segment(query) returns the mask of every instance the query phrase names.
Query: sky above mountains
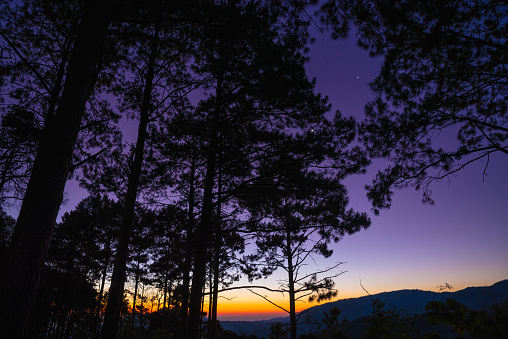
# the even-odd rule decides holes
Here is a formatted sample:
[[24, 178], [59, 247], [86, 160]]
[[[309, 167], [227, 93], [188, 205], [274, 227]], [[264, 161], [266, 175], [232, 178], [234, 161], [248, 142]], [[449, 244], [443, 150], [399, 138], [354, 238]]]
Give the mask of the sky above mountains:
[[[508, 156], [492, 156], [488, 165], [479, 162], [467, 167], [449, 180], [445, 180], [431, 185], [435, 206], [422, 204], [422, 193], [409, 189], [395, 192], [391, 209], [382, 211], [380, 216], [374, 216], [366, 196], [365, 185], [370, 184], [377, 171], [387, 164], [384, 160], [374, 160], [366, 174], [348, 178], [346, 182], [350, 198], [350, 206], [358, 211], [368, 212], [372, 219], [372, 226], [331, 246], [335, 251], [330, 259], [318, 259], [307, 267], [309, 271], [333, 266], [337, 262], [345, 262], [338, 268], [346, 272], [335, 279], [339, 292], [338, 298], [349, 298], [366, 295], [359, 282], [371, 293], [404, 289], [436, 290], [437, 286], [448, 283], [457, 290], [470, 286], [490, 285], [508, 277], [508, 176]], [[333, 111], [338, 109], [346, 116], [353, 116], [358, 121], [362, 121], [364, 105], [374, 97], [368, 85], [377, 75], [382, 60], [369, 58], [368, 53], [357, 48], [353, 39], [333, 41], [324, 34], [316, 34], [316, 41], [310, 48], [310, 61], [307, 67], [309, 77], [315, 77], [317, 81], [316, 90], [329, 97]], [[284, 315], [278, 308], [245, 289], [222, 294], [225, 298], [219, 300], [219, 320], [259, 320]], [[66, 189], [66, 204], [61, 208], [60, 215], [72, 209], [87, 194], [74, 182], [68, 182]], [[268, 279], [253, 284], [277, 287], [278, 274]], [[455, 142], [455, 135], [441, 135], [439, 140], [448, 146]], [[285, 296], [264, 293], [275, 302], [285, 306]], [[309, 308], [315, 304], [299, 303], [298, 309]], [[244, 280], [238, 284], [247, 284]]]
[[[438, 286], [448, 283], [457, 290], [472, 286], [487, 286], [508, 277], [508, 175], [508, 157], [498, 155], [491, 157], [489, 164], [478, 162], [467, 167], [449, 180], [444, 180], [431, 186], [435, 205], [422, 204], [422, 192], [410, 188], [395, 192], [391, 209], [382, 211], [378, 217], [373, 215], [364, 186], [371, 183], [378, 170], [387, 165], [385, 160], [374, 160], [366, 174], [347, 178], [345, 182], [349, 192], [351, 207], [358, 211], [368, 212], [372, 220], [372, 226], [331, 246], [335, 253], [328, 259], [316, 258], [316, 265], [309, 264], [309, 270], [333, 266], [337, 262], [345, 262], [339, 268], [346, 272], [335, 279], [339, 292], [338, 299], [362, 296], [366, 294], [359, 282], [371, 293], [404, 289], [418, 289], [436, 291]], [[316, 90], [329, 97], [333, 111], [338, 109], [346, 116], [352, 116], [358, 121], [364, 120], [364, 105], [375, 96], [368, 84], [375, 78], [383, 60], [370, 58], [367, 52], [360, 49], [353, 39], [334, 41], [327, 37], [316, 34], [316, 41], [310, 48], [310, 61], [307, 66], [308, 76], [317, 78]], [[248, 291], [225, 293], [230, 300], [222, 299], [219, 305], [219, 320], [257, 320], [284, 315], [280, 310]], [[446, 146], [453, 146], [456, 142], [455, 135], [441, 135], [438, 140]], [[283, 296], [261, 292], [283, 305], [287, 305]], [[316, 305], [302, 302], [296, 306], [302, 309]], [[278, 285], [265, 279], [254, 284]]]

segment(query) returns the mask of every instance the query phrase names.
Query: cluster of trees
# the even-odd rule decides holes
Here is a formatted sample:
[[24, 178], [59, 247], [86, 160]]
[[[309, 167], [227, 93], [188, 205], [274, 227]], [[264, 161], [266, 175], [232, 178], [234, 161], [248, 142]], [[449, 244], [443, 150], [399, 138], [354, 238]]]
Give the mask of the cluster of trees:
[[[430, 339], [453, 338], [501, 338], [505, 336], [508, 330], [508, 301], [498, 304], [487, 310], [479, 311], [473, 310], [451, 298], [447, 299], [445, 302], [432, 300], [426, 305], [423, 314], [411, 314], [403, 309], [392, 307], [388, 308], [379, 298], [372, 298], [372, 314], [352, 321], [341, 316], [342, 310], [336, 306], [325, 312], [322, 322], [307, 321], [308, 328], [299, 335], [297, 339], [325, 339], [334, 338], [338, 339], [359, 338], [380, 339], [403, 338], [408, 339], [415, 338]], [[277, 322], [270, 325], [270, 332], [266, 338], [270, 339], [290, 339], [290, 327], [286, 324]], [[221, 330], [221, 337], [231, 339], [240, 338], [257, 339], [257, 335], [241, 335], [225, 330]]]
[[[302, 339], [337, 338], [348, 339], [347, 333], [355, 337], [363, 337], [372, 339], [405, 338], [437, 339], [444, 338], [500, 338], [506, 335], [508, 328], [506, 324], [508, 317], [508, 302], [501, 303], [485, 311], [475, 311], [450, 298], [444, 302], [438, 301], [431, 301], [427, 304], [423, 313], [414, 315], [397, 308], [386, 308], [384, 303], [378, 299], [374, 299], [372, 304], [373, 310], [372, 315], [350, 322], [346, 319], [340, 317], [341, 312], [340, 308], [332, 308], [319, 326], [320, 330], [312, 334], [303, 334], [298, 337]], [[281, 339], [288, 336], [277, 336]]]
[[[164, 295], [161, 310], [173, 309], [180, 325], [175, 331], [179, 337], [199, 338], [205, 284], [210, 276], [211, 304], [208, 331], [215, 338], [219, 284], [234, 280], [242, 272], [252, 279], [268, 275], [278, 267], [288, 267], [287, 289], [291, 299], [292, 332], [296, 333], [295, 302], [299, 293], [321, 300], [334, 296], [333, 281], [313, 275], [298, 277], [299, 269], [312, 254], [332, 255], [326, 244], [370, 225], [367, 215], [347, 210], [347, 192], [340, 182], [346, 176], [363, 171], [369, 160], [359, 147], [349, 147], [356, 134], [356, 123], [337, 112], [332, 122], [324, 117], [329, 110], [327, 99], [314, 92], [314, 83], [305, 76], [303, 49], [308, 40], [308, 21], [302, 3], [240, 2], [194, 2], [179, 7], [163, 3], [132, 2], [122, 6], [114, 2], [95, 1], [60, 3], [28, 1], [7, 3], [2, 7], [4, 53], [3, 84], [7, 93], [3, 131], [21, 142], [5, 144], [6, 152], [12, 155], [2, 170], [24, 181], [9, 180], [2, 192], [6, 200], [9, 192], [24, 200], [3, 266], [3, 302], [19, 306], [2, 313], [7, 333], [19, 337], [56, 332], [68, 336], [77, 331], [112, 339], [118, 331], [122, 309], [127, 271], [133, 272], [132, 326], [138, 326], [144, 310], [136, 308], [141, 289], [150, 284]], [[54, 229], [53, 225], [68, 177], [75, 175], [94, 197], [85, 200]], [[121, 116], [138, 122], [137, 138], [131, 145], [116, 124]], [[239, 259], [237, 255], [244, 247], [247, 236], [272, 252]], [[55, 296], [55, 280], [72, 280], [72, 288]], [[108, 276], [109, 290], [103, 315], [105, 281]], [[95, 302], [90, 302], [94, 286], [100, 286]], [[49, 288], [34, 298], [39, 283]], [[169, 297], [174, 288], [180, 292], [178, 300]], [[24, 120], [10, 122], [9, 118], [21, 116]], [[29, 318], [35, 307], [37, 316]]]
[[[363, 172], [369, 163], [368, 155], [390, 157], [396, 164], [378, 176], [368, 193], [376, 208], [388, 207], [391, 189], [413, 183], [418, 186], [463, 168], [462, 157], [473, 155], [468, 161], [506, 151], [506, 7], [502, 1], [409, 2], [375, 1], [326, 1], [319, 14], [336, 37], [345, 36], [351, 23], [359, 30], [361, 45], [375, 55], [386, 55], [383, 70], [373, 86], [381, 95], [367, 110], [368, 120], [360, 127], [366, 150], [351, 144], [356, 140], [357, 122], [338, 113], [328, 120], [329, 102], [314, 91], [314, 83], [305, 76], [305, 49], [310, 40], [308, 27], [316, 22], [308, 12], [315, 1], [190, 1], [179, 4], [162, 1], [129, 1], [99, 0], [55, 2], [30, 0], [2, 2], [0, 12], [2, 115], [0, 130], [0, 206], [22, 201], [17, 223], [2, 213], [2, 264], [0, 286], [2, 332], [11, 337], [72, 335], [115, 337], [125, 308], [125, 280], [133, 281], [131, 328], [141, 328], [147, 288], [153, 288], [160, 297], [151, 324], [160, 323], [163, 329], [184, 338], [200, 338], [203, 297], [210, 294], [208, 336], [216, 337], [218, 292], [242, 273], [255, 280], [283, 267], [288, 276], [280, 290], [289, 293], [290, 337], [296, 338], [296, 299], [321, 300], [334, 297], [333, 270], [302, 276], [299, 270], [312, 255], [331, 256], [328, 244], [370, 226], [368, 215], [347, 209], [347, 192], [341, 182], [345, 177]], [[66, 181], [74, 176], [92, 194], [54, 227]], [[458, 124], [460, 147], [454, 152], [434, 150], [429, 140], [433, 132]], [[122, 136], [118, 123], [127, 119], [137, 123], [137, 140]], [[257, 252], [240, 257], [247, 240], [259, 246]], [[445, 171], [431, 176], [426, 171], [433, 166]], [[477, 72], [468, 74], [472, 64]]]

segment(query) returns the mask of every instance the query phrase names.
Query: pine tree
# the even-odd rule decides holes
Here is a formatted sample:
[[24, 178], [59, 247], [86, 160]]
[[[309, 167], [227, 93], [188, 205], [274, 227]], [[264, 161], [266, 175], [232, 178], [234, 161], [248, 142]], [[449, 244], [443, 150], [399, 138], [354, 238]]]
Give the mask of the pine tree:
[[355, 137], [355, 122], [336, 115], [335, 125], [323, 119], [321, 126], [317, 125], [308, 130], [288, 139], [277, 153], [279, 156], [265, 161], [261, 169], [266, 174], [252, 184], [251, 189], [245, 193], [245, 200], [254, 221], [251, 230], [257, 234], [256, 242], [258, 249], [254, 259], [264, 265], [259, 275], [267, 275], [279, 268], [287, 272], [287, 279], [281, 287], [281, 291], [288, 293], [289, 306], [290, 324], [291, 338], [296, 338], [297, 326], [296, 301], [305, 297], [312, 301], [328, 300], [336, 295], [333, 278], [342, 273], [333, 272], [340, 264], [314, 272], [301, 272], [302, 267], [315, 255], [330, 257], [334, 252], [327, 247], [330, 242], [336, 242], [346, 235], [350, 235], [370, 226], [370, 221], [366, 214], [347, 210], [348, 199], [346, 188], [339, 182], [346, 177], [363, 171], [368, 162], [360, 149], [348, 147]]
[[[343, 3], [332, 1], [327, 2], [328, 18], [340, 32], [344, 17], [358, 28], [359, 45], [369, 51], [371, 55], [384, 57], [380, 73], [371, 85], [378, 97], [366, 106], [367, 119], [362, 125], [362, 139], [372, 157], [381, 157], [389, 159], [392, 165], [379, 172], [372, 185], [368, 187], [368, 195], [376, 210], [390, 207], [393, 189], [410, 186], [423, 190], [423, 201], [432, 202], [430, 185], [434, 182], [446, 178], [450, 178], [472, 162], [485, 161], [488, 165], [495, 154], [508, 155], [508, 127], [507, 123], [508, 103], [508, 87], [506, 78], [508, 28], [505, 21], [508, 11], [505, 1], [460, 0], [456, 1], [407, 1], [399, 2], [375, 0], [371, 1], [350, 1]], [[450, 146], [450, 141], [443, 142], [438, 135], [456, 135], [457, 146]]]
[[28, 320], [32, 311], [40, 274], [49, 244], [52, 231], [63, 195], [63, 190], [70, 168], [75, 145], [84, 111], [84, 106], [97, 77], [97, 68], [109, 23], [112, 4], [110, 1], [90, 1], [85, 4], [81, 21], [69, 59], [65, 81], [59, 103], [51, 120], [46, 121], [40, 139], [30, 178], [9, 249], [9, 256], [3, 265], [1, 282], [2, 302], [13, 306], [11, 308], [2, 308], [1, 315], [5, 325], [3, 331], [6, 336], [22, 338], [26, 336]]

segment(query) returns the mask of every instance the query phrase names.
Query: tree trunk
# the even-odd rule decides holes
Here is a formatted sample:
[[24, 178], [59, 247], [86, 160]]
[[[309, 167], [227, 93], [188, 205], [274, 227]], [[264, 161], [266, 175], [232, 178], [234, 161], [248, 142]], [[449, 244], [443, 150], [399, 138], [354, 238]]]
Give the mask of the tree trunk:
[[168, 244], [165, 245], [166, 254], [166, 258], [164, 274], [164, 289], [163, 306], [162, 321], [162, 325], [163, 329], [168, 329], [169, 318], [169, 314], [170, 296], [168, 296], [168, 293], [172, 283], [171, 281], [168, 289], [169, 271], [169, 253], [170, 249]]
[[[144, 292], [145, 286], [146, 285], [142, 284], [142, 288], [140, 302], [139, 322], [140, 336], [142, 339], [143, 335], [143, 319], [144, 303], [144, 299], [145, 295]], [[133, 337], [134, 339], [134, 334]]]
[[139, 266], [140, 252], [138, 252], [137, 261], [137, 266], [135, 276], [135, 285], [133, 299], [132, 313], [131, 311], [132, 317], [132, 338], [134, 338], [135, 324], [136, 306], [138, 290], [139, 280]]
[[163, 302], [163, 310], [166, 306], [167, 302], [167, 290], [168, 292], [167, 285], [167, 274], [166, 274], [164, 283]]
[[212, 259], [209, 264], [210, 265], [209, 274], [209, 303], [208, 307], [207, 326], [207, 339], [211, 339], [211, 327], [210, 329], [211, 323], [211, 319], [213, 300], [213, 273], [211, 268], [212, 264]]
[[213, 271], [214, 275], [213, 288], [212, 309], [211, 316], [211, 323], [209, 322], [210, 337], [213, 339], [216, 338], [217, 328], [217, 317], [218, 297], [218, 293], [220, 270], [220, 256], [222, 248], [222, 240], [221, 217], [221, 208], [222, 210], [221, 197], [222, 182], [221, 177], [221, 151], [219, 151], [218, 162], [218, 180], [217, 187], [218, 185], [217, 201], [216, 224], [214, 250]]
[[126, 274], [126, 265], [128, 257], [128, 250], [131, 232], [134, 216], [134, 211], [142, 166], [144, 153], [144, 148], [149, 120], [150, 111], [150, 105], [154, 74], [156, 54], [157, 50], [158, 29], [155, 29], [151, 46], [150, 55], [147, 69], [146, 80], [140, 112], [140, 120], [134, 158], [130, 171], [124, 205], [124, 209], [120, 234], [116, 255], [110, 290], [103, 328], [101, 335], [101, 339], [107, 339], [115, 337], [117, 325], [119, 320], [124, 290], [124, 286]]
[[185, 256], [183, 265], [182, 292], [181, 299], [182, 297], [181, 306], [181, 323], [182, 325], [181, 338], [188, 338], [187, 327], [188, 306], [189, 300], [190, 272], [192, 259], [193, 245], [193, 238], [192, 236], [194, 228], [194, 206], [195, 184], [196, 156], [193, 151], [191, 162], [189, 185], [188, 210], [188, 215], [186, 235], [186, 239]]
[[70, 338], [71, 336], [71, 331], [73, 327], [72, 325], [73, 325], [74, 312], [71, 310], [67, 315], [65, 327], [65, 331], [63, 331], [63, 338]]
[[195, 256], [189, 312], [188, 329], [189, 339], [200, 339], [200, 333], [201, 313], [200, 311], [206, 272], [206, 266], [210, 232], [212, 228], [213, 218], [213, 191], [216, 168], [219, 136], [222, 87], [222, 80], [220, 76], [217, 83], [216, 96], [216, 102], [212, 128], [212, 132], [207, 159], [207, 166], [204, 184], [203, 206], [202, 207], [201, 220], [196, 231], [197, 240], [195, 246]]
[[293, 259], [291, 248], [291, 233], [288, 227], [287, 234], [286, 243], [287, 241], [286, 248], [286, 252], [288, 263], [288, 278], [290, 306], [290, 331], [291, 339], [296, 339], [297, 333], [296, 314], [295, 299], [294, 276], [294, 271], [292, 259]]
[[220, 246], [215, 246], [214, 252], [213, 265], [213, 269], [210, 270], [213, 272], [213, 286], [211, 298], [211, 311], [209, 317], [209, 324], [210, 338], [216, 338], [217, 326], [217, 309], [218, 297], [219, 275], [219, 264]]
[[[107, 273], [108, 263], [110, 259], [108, 256], [103, 264], [104, 265], [103, 267], [101, 281], [100, 289], [98, 297], [98, 299], [94, 329], [93, 338], [97, 338], [98, 336], [101, 321], [100, 317], [100, 313], [102, 308], [102, 299], [103, 301], [105, 282]], [[107, 249], [106, 253], [110, 254], [110, 244], [108, 241], [107, 245]]]
[[1, 308], [0, 319], [2, 319], [2, 336], [9, 338], [26, 338], [29, 318], [32, 311], [39, 282], [40, 274], [49, 245], [53, 228], [63, 196], [63, 192], [69, 171], [76, 141], [86, 102], [96, 81], [97, 69], [110, 19], [113, 0], [91, 0], [86, 3], [68, 66], [65, 83], [59, 105], [52, 120], [44, 127], [32, 172], [17, 221], [7, 257], [3, 265], [0, 289], [2, 303], [10, 306]]
[[170, 280], [168, 286], [168, 301], [167, 299], [168, 310], [171, 306], [172, 300], [172, 294], [173, 288], [172, 290], [173, 280]]
[[49, 99], [48, 110], [46, 116], [45, 115], [46, 120], [50, 120], [53, 118], [58, 101], [58, 97], [64, 83], [65, 67], [67, 63], [67, 59], [69, 55], [72, 42], [70, 38], [66, 38], [66, 39], [63, 45], [62, 59], [59, 65], [56, 77], [54, 83], [54, 87], [52, 90], [51, 95]]

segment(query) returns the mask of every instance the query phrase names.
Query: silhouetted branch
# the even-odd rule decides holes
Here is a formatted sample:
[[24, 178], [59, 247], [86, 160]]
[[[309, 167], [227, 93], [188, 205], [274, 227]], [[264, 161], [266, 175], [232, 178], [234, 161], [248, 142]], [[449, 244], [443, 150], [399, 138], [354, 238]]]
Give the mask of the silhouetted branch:
[[289, 311], [282, 307], [269, 300], [268, 298], [264, 296], [249, 289], [250, 292], [257, 295], [261, 297], [273, 305], [283, 310], [287, 313], [291, 313]]
[[16, 54], [35, 75], [39, 80], [45, 89], [49, 92], [51, 92], [51, 89], [49, 85], [45, 80], [43, 76], [33, 67], [32, 63], [27, 60], [16, 47], [12, 41], [0, 30], [0, 35], [7, 43], [13, 50]]

